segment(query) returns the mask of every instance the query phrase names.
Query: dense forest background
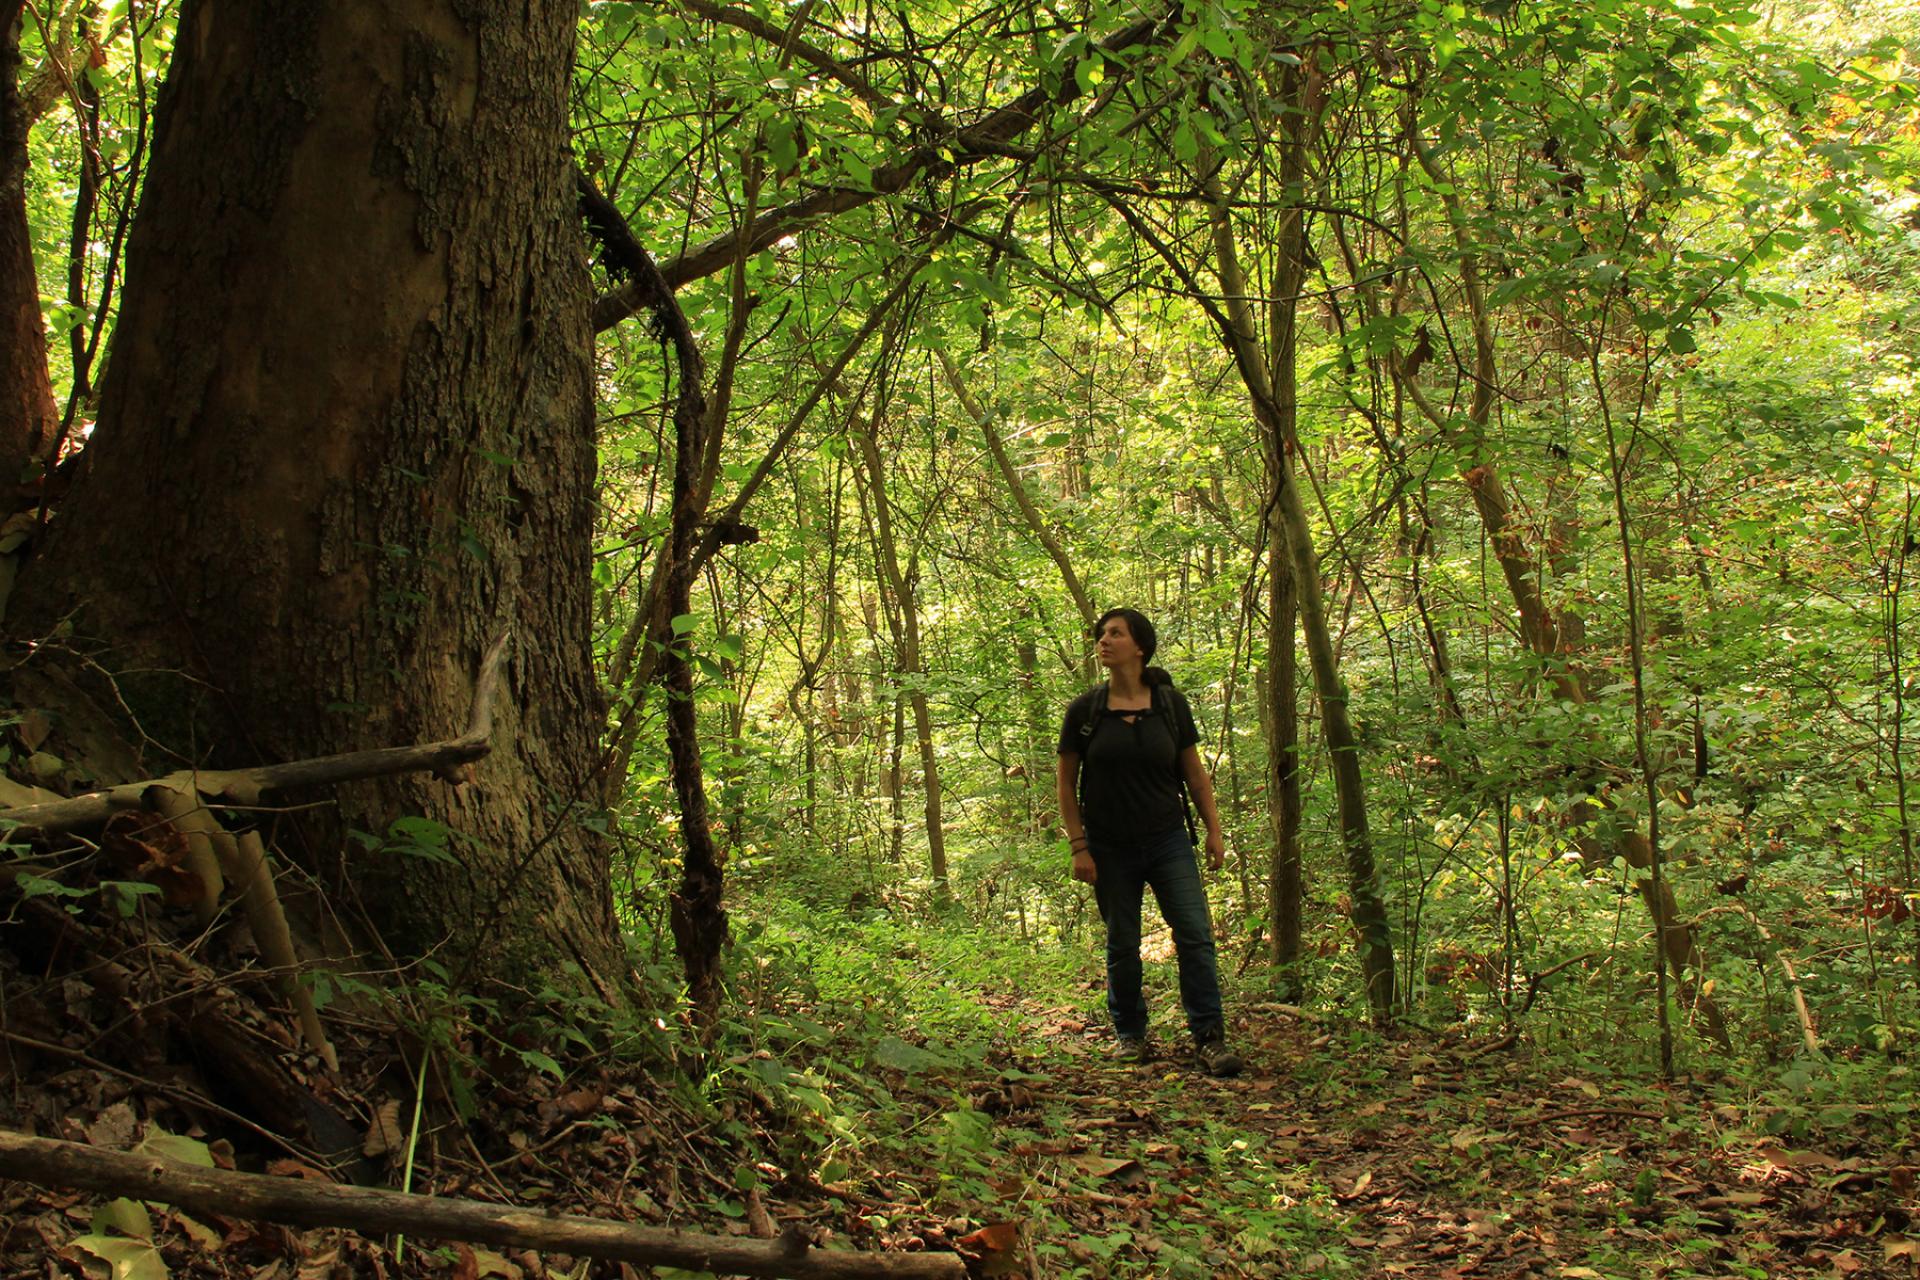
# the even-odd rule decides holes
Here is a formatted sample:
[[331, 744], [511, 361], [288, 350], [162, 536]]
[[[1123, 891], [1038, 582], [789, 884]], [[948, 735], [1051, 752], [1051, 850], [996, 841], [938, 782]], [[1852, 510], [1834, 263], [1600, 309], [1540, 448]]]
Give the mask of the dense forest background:
[[[1212, 895], [1236, 1034], [1258, 1045], [1280, 1025], [1317, 1071], [1356, 1073], [1385, 1033], [1576, 1063], [1635, 1088], [1710, 1078], [1782, 1143], [1840, 1127], [1900, 1166], [1920, 1009], [1911, 711], [1920, 312], [1920, 18], [1902, 4], [1647, 0], [1337, 0], [1330, 4], [583, 3], [516, 18], [482, 4], [340, 19], [303, 4], [278, 17], [128, 0], [12, 0], [0, 117], [6, 461], [21, 477], [0, 542], [14, 669], [8, 759], [15, 808], [191, 767], [227, 769], [457, 737], [509, 631], [493, 756], [438, 780], [374, 779], [261, 816], [320, 1009], [405, 1009], [416, 1040], [392, 1062], [411, 1108], [435, 1059], [456, 1112], [503, 1062], [561, 1085], [623, 1057], [685, 1082], [695, 1112], [737, 1091], [763, 1119], [724, 1121], [828, 1185], [875, 1157], [834, 1063], [921, 1076], [1035, 1034], [1095, 1036], [1099, 923], [1056, 823], [1053, 751], [1065, 702], [1095, 680], [1087, 628], [1110, 605], [1142, 608], [1200, 721], [1229, 839]], [[162, 908], [154, 876], [55, 859], [36, 835], [10, 893], [124, 922]], [[937, 1183], [965, 1199], [992, 1186], [984, 1101], [939, 1104]], [[1229, 1273], [1079, 1226], [1105, 1244], [1043, 1255], [1058, 1272]], [[1340, 1271], [1341, 1246], [1260, 1220], [1239, 1227]], [[1485, 1158], [1468, 1120], [1449, 1150]]]

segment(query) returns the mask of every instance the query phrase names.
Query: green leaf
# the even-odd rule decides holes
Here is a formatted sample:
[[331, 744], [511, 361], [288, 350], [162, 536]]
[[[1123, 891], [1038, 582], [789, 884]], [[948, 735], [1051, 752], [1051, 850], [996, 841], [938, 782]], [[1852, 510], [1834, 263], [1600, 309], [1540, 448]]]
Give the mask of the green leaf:
[[159, 1157], [177, 1163], [209, 1168], [216, 1166], [207, 1143], [154, 1128], [135, 1149], [135, 1153]]
[[1668, 331], [1667, 343], [1669, 350], [1676, 354], [1688, 354], [1697, 351], [1697, 345], [1691, 330], [1685, 327], [1676, 327]]
[[89, 890], [69, 887], [51, 879], [23, 871], [16, 874], [15, 887], [25, 897], [46, 896], [77, 898], [86, 896]]
[[104, 1260], [111, 1266], [113, 1280], [169, 1280], [169, 1271], [158, 1250], [149, 1241], [95, 1235], [78, 1236], [72, 1243], [74, 1247], [84, 1250]]
[[776, 172], [785, 175], [797, 168], [799, 157], [798, 138], [793, 120], [782, 115], [767, 122], [767, 140], [771, 159]]
[[692, 632], [698, 625], [698, 619], [696, 615], [688, 613], [674, 616], [670, 623], [672, 634], [677, 637], [686, 635]]
[[875, 1065], [911, 1074], [953, 1065], [952, 1061], [940, 1055], [918, 1047], [896, 1037], [886, 1036], [875, 1045], [871, 1058]]
[[145, 1240], [151, 1239], [152, 1225], [147, 1209], [141, 1202], [126, 1198], [119, 1198], [97, 1208], [92, 1215], [89, 1228], [97, 1235], [104, 1235], [110, 1231]]
[[565, 1074], [558, 1062], [548, 1054], [534, 1049], [524, 1049], [519, 1051], [519, 1056], [526, 1065], [550, 1075], [557, 1079], [563, 1079]]
[[141, 881], [103, 880], [100, 885], [102, 897], [113, 904], [123, 919], [129, 919], [137, 912], [138, 900], [141, 896], [158, 895], [161, 891], [157, 885]]

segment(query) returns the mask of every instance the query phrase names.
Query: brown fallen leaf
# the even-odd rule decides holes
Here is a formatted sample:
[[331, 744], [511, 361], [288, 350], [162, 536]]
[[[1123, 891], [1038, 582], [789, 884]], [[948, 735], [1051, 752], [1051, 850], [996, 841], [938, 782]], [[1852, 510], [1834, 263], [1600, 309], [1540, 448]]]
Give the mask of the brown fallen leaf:
[[968, 1261], [970, 1274], [983, 1277], [1013, 1277], [1021, 1274], [1019, 1223], [1010, 1221], [988, 1225], [955, 1240], [956, 1251]]
[[501, 1280], [522, 1280], [523, 1273], [521, 1267], [501, 1254], [481, 1248], [475, 1248], [473, 1252], [477, 1276], [483, 1279], [487, 1277], [497, 1277]]
[[171, 1211], [169, 1215], [176, 1226], [200, 1249], [205, 1252], [214, 1252], [221, 1248], [224, 1238], [222, 1233], [192, 1218], [176, 1209]]
[[399, 1122], [400, 1102], [396, 1099], [388, 1099], [378, 1108], [370, 1125], [362, 1146], [363, 1155], [369, 1158], [376, 1158], [398, 1149], [404, 1144], [404, 1135]]
[[1775, 1197], [1761, 1192], [1731, 1192], [1726, 1194], [1701, 1198], [1697, 1207], [1704, 1208], [1752, 1207], [1770, 1203]]
[[38, 709], [28, 709], [23, 713], [17, 726], [17, 733], [22, 743], [29, 752], [37, 751], [45, 742], [51, 731], [52, 725], [47, 713]]
[[86, 1128], [87, 1141], [93, 1146], [122, 1151], [131, 1145], [136, 1126], [136, 1119], [132, 1108], [125, 1100], [105, 1108]]
[[1782, 1171], [1790, 1171], [1813, 1167], [1831, 1168], [1837, 1167], [1839, 1162], [1833, 1157], [1814, 1151], [1791, 1152], [1778, 1147], [1764, 1146], [1759, 1148], [1757, 1154], [1776, 1169]]
[[1133, 1173], [1142, 1171], [1139, 1162], [1133, 1159], [1118, 1159], [1089, 1154], [1072, 1157], [1069, 1163], [1084, 1172], [1097, 1178], [1122, 1178]]
[[102, 832], [101, 856], [124, 878], [142, 880], [159, 888], [167, 905], [176, 907], [193, 905], [206, 897], [206, 886], [189, 865], [189, 850], [186, 835], [165, 819], [143, 811], [115, 814]]

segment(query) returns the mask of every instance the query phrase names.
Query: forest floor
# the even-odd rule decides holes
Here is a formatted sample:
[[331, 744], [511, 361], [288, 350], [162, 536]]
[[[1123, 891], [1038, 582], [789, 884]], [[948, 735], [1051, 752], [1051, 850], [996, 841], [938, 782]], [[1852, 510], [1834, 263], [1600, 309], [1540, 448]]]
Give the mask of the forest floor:
[[[493, 1063], [471, 1121], [430, 1106], [414, 1189], [685, 1230], [766, 1236], [793, 1226], [838, 1249], [967, 1249], [988, 1276], [1106, 1280], [1122, 1277], [1522, 1277], [1559, 1278], [1915, 1276], [1919, 1245], [1912, 1069], [1894, 1062], [1789, 1064], [1765, 1089], [1727, 1077], [1663, 1084], [1626, 1070], [1628, 1036], [1560, 1037], [1558, 1050], [1483, 1030], [1375, 1032], [1239, 993], [1229, 1000], [1243, 1075], [1211, 1079], [1166, 1035], [1154, 1061], [1125, 1065], [1109, 1057], [1090, 956], [980, 977], [997, 959], [903, 929], [895, 947], [849, 958], [837, 989], [822, 952], [796, 962], [811, 978], [740, 1012], [725, 1044], [696, 1071], [589, 1057], [567, 1077], [517, 1059]], [[300, 1231], [0, 1181], [0, 1275], [52, 1280], [549, 1280], [642, 1280], [646, 1269], [433, 1242], [409, 1245], [332, 1230]], [[32, 1067], [18, 1055], [1, 1102], [8, 1127], [110, 1147], [183, 1143], [228, 1165], [325, 1178], [180, 1102], [219, 1082], [188, 1064], [151, 1068], [164, 1085], [66, 1049]], [[365, 1135], [370, 1179], [397, 1186], [409, 1087], [385, 1037], [370, 1033], [343, 1054], [346, 1069], [326, 1093]], [[74, 1013], [64, 1034], [77, 1045], [111, 1046], [110, 1025]], [[1174, 984], [1169, 965], [1150, 965], [1149, 989], [1164, 1003]], [[18, 972], [8, 979], [9, 1009], [38, 987]], [[74, 1009], [100, 1006], [70, 977]]]
[[1875, 1124], [1864, 1106], [1825, 1108], [1824, 1124], [1708, 1083], [1624, 1085], [1593, 1072], [1574, 1074], [1526, 1049], [1416, 1032], [1391, 1038], [1327, 1029], [1282, 1006], [1254, 1006], [1237, 1020], [1247, 1069], [1238, 1079], [1209, 1079], [1177, 1045], [1141, 1067], [1109, 1060], [1104, 1033], [1068, 1011], [1014, 1001], [1034, 1033], [974, 1101], [995, 1123], [975, 1156], [993, 1200], [974, 1211], [1017, 1223], [1032, 1274], [1090, 1276], [1722, 1277], [1915, 1275], [1914, 1167], [1920, 1158], [1912, 1133]]

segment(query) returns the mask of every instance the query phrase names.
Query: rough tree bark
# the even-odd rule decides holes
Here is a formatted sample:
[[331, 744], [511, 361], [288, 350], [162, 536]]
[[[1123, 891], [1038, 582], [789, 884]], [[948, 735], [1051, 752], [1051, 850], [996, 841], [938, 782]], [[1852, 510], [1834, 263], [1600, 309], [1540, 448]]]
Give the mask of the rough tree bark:
[[[335, 809], [302, 821], [304, 855], [360, 899], [390, 946], [413, 955], [446, 943], [506, 977], [571, 960], [597, 978], [621, 969], [603, 845], [574, 821], [590, 805], [603, 712], [590, 659], [590, 544], [594, 471], [588, 280], [568, 148], [567, 87], [577, 5], [559, 0], [425, 0], [400, 7], [360, 0], [234, 7], [187, 0], [157, 116], [153, 163], [132, 237], [123, 309], [102, 390], [100, 423], [48, 542], [23, 574], [15, 634], [71, 617], [74, 640], [104, 658], [148, 734], [211, 766], [304, 758], [368, 745], [455, 737], [490, 637], [508, 623], [520, 638], [505, 674], [494, 753], [466, 786], [407, 777], [342, 788]], [[453, 862], [359, 851], [347, 831], [382, 832], [400, 814], [426, 815], [459, 833]]]
[[30, 463], [45, 456], [57, 434], [59, 417], [49, 382], [46, 343], [25, 201], [28, 133], [32, 118], [18, 81], [21, 27], [26, 0], [0, 0], [0, 485], [12, 486]]

